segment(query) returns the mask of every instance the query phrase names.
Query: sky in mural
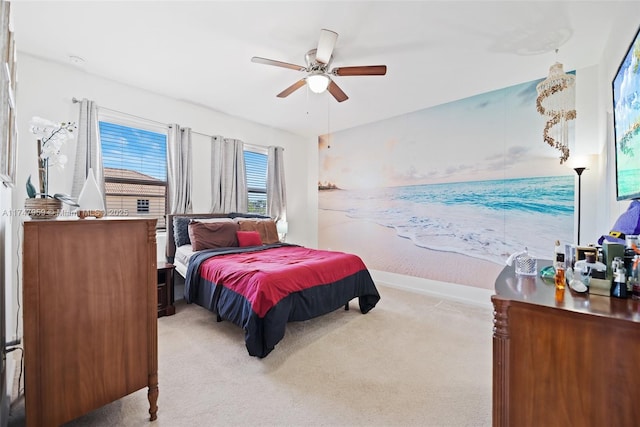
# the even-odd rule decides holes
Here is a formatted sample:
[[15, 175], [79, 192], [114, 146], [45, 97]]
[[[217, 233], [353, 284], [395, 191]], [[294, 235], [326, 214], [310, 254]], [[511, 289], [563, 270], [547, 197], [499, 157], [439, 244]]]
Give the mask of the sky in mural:
[[567, 166], [548, 160], [559, 157], [558, 152], [543, 142], [542, 131], [545, 121], [535, 110], [536, 82], [530, 82], [423, 110], [337, 133], [328, 138], [322, 136], [320, 144], [320, 181], [333, 183], [341, 188], [368, 188], [476, 180], [557, 175], [573, 173]]

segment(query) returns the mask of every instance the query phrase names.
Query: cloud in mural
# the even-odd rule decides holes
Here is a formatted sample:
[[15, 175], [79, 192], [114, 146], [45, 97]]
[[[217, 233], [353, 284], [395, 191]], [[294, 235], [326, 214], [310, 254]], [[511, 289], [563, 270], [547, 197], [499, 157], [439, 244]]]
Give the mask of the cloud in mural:
[[[548, 166], [549, 160], [556, 157], [556, 152], [542, 141], [543, 118], [535, 111], [535, 81], [429, 108], [371, 124], [331, 134], [331, 143], [320, 144], [320, 176], [328, 175], [342, 188], [369, 188], [373, 185], [391, 187], [404, 185], [483, 180], [521, 176], [538, 176], [543, 169], [551, 175], [567, 174], [566, 168]], [[523, 133], [522, 128], [532, 129]], [[346, 171], [358, 171], [352, 175]]]

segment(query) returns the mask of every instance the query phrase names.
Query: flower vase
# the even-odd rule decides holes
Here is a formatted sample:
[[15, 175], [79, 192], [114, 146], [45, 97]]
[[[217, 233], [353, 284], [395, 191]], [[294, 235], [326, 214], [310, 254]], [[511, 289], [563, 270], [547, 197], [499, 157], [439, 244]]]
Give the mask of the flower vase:
[[25, 201], [25, 209], [30, 218], [36, 220], [47, 219], [51, 219], [55, 218], [61, 213], [62, 203], [60, 200], [48, 197], [42, 198], [37, 197], [35, 198], [27, 198]]
[[85, 182], [78, 198], [78, 203], [79, 207], [77, 213], [78, 217], [82, 219], [89, 217], [102, 218], [105, 213], [104, 201], [101, 190], [99, 188], [92, 169], [90, 168]]

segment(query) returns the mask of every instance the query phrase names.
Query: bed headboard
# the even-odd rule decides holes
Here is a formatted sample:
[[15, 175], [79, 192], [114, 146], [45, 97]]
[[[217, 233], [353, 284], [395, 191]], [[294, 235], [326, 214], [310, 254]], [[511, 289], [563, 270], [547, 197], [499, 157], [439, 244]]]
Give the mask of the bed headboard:
[[229, 217], [229, 214], [213, 213], [201, 213], [199, 214], [170, 214], [166, 215], [166, 257], [168, 262], [172, 263], [174, 259], [176, 248], [174, 236], [173, 223], [173, 218], [176, 217], [203, 218], [224, 218]]

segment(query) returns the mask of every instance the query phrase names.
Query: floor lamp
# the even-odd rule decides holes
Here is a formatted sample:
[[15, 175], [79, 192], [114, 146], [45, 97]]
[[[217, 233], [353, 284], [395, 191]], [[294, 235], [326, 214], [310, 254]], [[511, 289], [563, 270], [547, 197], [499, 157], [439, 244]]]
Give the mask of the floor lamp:
[[574, 169], [577, 174], [578, 178], [578, 192], [577, 215], [577, 245], [580, 245], [580, 235], [581, 223], [580, 225], [581, 217], [581, 176], [586, 168], [584, 167], [576, 167]]

